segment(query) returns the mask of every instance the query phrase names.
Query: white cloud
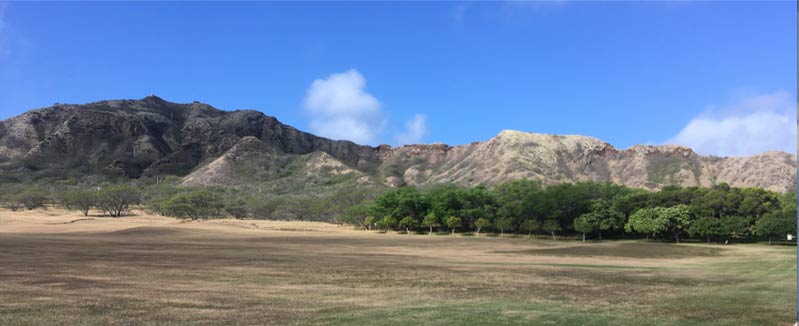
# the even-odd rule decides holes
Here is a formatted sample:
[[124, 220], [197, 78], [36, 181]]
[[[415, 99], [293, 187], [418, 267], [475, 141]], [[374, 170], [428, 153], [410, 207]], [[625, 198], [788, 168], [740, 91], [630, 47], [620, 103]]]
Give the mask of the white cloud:
[[738, 98], [734, 103], [719, 109], [711, 108], [705, 113], [693, 119], [675, 136], [667, 141], [667, 143], [689, 146], [701, 154], [723, 156], [739, 156], [755, 154], [770, 150], [779, 150], [791, 153], [796, 153], [797, 136], [797, 126], [796, 103], [789, 92], [782, 91], [772, 93], [752, 95]]
[[385, 126], [385, 116], [381, 109], [380, 102], [373, 96], [365, 91], [366, 83], [364, 78], [356, 69], [351, 69], [345, 72], [333, 74], [323, 79], [316, 79], [307, 90], [303, 103], [304, 109], [311, 114], [310, 129], [318, 135], [333, 139], [341, 139], [363, 144], [373, 144], [378, 140], [378, 136]]
[[426, 121], [426, 116], [421, 114], [416, 114], [413, 119], [406, 121], [405, 125], [407, 130], [395, 136], [395, 139], [398, 145], [412, 144], [416, 144], [421, 143], [422, 138], [426, 135], [428, 131]]

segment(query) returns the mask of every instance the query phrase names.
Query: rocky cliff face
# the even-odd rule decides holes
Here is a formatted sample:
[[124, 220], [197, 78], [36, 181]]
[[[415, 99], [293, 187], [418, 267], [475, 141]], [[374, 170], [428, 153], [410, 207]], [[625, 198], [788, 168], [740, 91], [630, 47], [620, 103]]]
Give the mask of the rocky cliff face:
[[0, 169], [51, 175], [70, 173], [122, 175], [133, 178], [145, 175], [182, 175], [186, 185], [229, 185], [299, 176], [314, 177], [352, 174], [361, 184], [414, 185], [449, 182], [465, 185], [484, 184], [493, 185], [504, 181], [521, 178], [536, 179], [545, 184], [586, 181], [608, 181], [634, 187], [656, 189], [666, 185], [709, 186], [723, 182], [740, 187], [756, 186], [777, 191], [796, 189], [796, 156], [781, 152], [770, 152], [748, 157], [715, 157], [698, 155], [689, 148], [671, 145], [659, 146], [637, 145], [623, 151], [595, 138], [572, 135], [566, 136], [504, 131], [487, 141], [455, 146], [441, 144], [369, 147], [343, 141], [334, 141], [299, 131], [257, 111], [221, 111], [203, 103], [177, 104], [152, 96], [139, 100], [104, 101], [82, 105], [59, 105], [34, 111], [0, 122]]
[[200, 163], [220, 156], [232, 148], [245, 137], [254, 137], [281, 154], [305, 154], [317, 151], [325, 152], [354, 167], [366, 170], [374, 169], [379, 161], [372, 148], [345, 141], [333, 141], [299, 131], [257, 111], [221, 111], [203, 103], [180, 104], [167, 102], [154, 95], [140, 100], [103, 101], [82, 105], [60, 105], [28, 112], [22, 115], [0, 122], [0, 166], [7, 169], [23, 167], [34, 172], [55, 174], [80, 169], [85, 173], [100, 173], [123, 175], [134, 178], [144, 175], [171, 174], [185, 174], [194, 170]]
[[716, 157], [699, 155], [689, 148], [674, 145], [652, 146], [637, 145], [625, 150], [618, 150], [611, 145], [598, 139], [575, 135], [549, 135], [507, 130], [484, 142], [477, 142], [467, 145], [450, 147], [443, 145], [413, 145], [396, 148], [384, 148], [392, 154], [379, 154], [385, 164], [398, 164], [403, 167], [402, 182], [419, 185], [428, 183], [451, 182], [462, 184], [474, 184], [481, 183], [492, 185], [508, 180], [524, 178], [540, 180], [543, 184], [551, 184], [586, 181], [607, 181], [638, 188], [657, 189], [667, 185], [692, 186], [710, 186], [723, 182], [739, 187], [760, 187], [778, 191], [788, 191], [796, 188], [796, 157], [783, 152], [768, 152], [748, 157]]

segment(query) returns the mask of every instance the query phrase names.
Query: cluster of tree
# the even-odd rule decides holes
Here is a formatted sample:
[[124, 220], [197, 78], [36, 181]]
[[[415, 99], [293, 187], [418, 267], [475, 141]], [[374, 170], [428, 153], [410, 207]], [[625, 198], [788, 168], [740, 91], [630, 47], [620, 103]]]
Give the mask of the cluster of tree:
[[483, 186], [467, 188], [450, 185], [438, 185], [425, 188], [403, 187], [386, 191], [354, 185], [315, 192], [289, 193], [261, 192], [261, 188], [181, 187], [172, 182], [144, 182], [125, 184], [103, 183], [97, 185], [74, 180], [66, 180], [35, 184], [3, 184], [0, 188], [0, 205], [12, 210], [29, 209], [58, 205], [87, 214], [93, 209], [118, 218], [135, 205], [161, 215], [192, 219], [224, 217], [290, 220], [306, 220], [353, 224], [368, 229], [401, 230], [407, 232], [473, 232], [478, 235], [483, 232], [526, 234], [545, 234], [554, 238], [559, 234], [577, 235], [583, 237], [638, 237], [671, 238], [677, 241], [686, 237], [711, 241], [777, 239], [796, 232], [796, 192], [781, 194], [758, 188], [736, 188], [721, 184], [710, 188], [688, 187], [669, 187], [653, 192], [607, 183], [582, 183], [542, 186], [535, 181], [521, 180], [507, 182], [490, 189]]
[[700, 238], [708, 241], [738, 239], [775, 238], [796, 233], [796, 193], [781, 194], [758, 188], [733, 188], [724, 183], [710, 188], [688, 187], [666, 187], [660, 191], [653, 192], [607, 183], [580, 183], [555, 185], [544, 187], [535, 181], [518, 180], [504, 183], [492, 189], [481, 186], [466, 188], [449, 185], [441, 185], [421, 190], [414, 187], [404, 187], [386, 192], [371, 204], [354, 207], [347, 216], [347, 221], [367, 229], [375, 227], [387, 230], [400, 229], [406, 232], [444, 230], [453, 233], [459, 230], [479, 233], [484, 230], [492, 230], [501, 236], [507, 232], [532, 234], [545, 233], [555, 238], [557, 234], [575, 234], [585, 239], [588, 234], [600, 239], [604, 236], [623, 237], [637, 236], [670, 237], [678, 242], [684, 237]]
[[37, 187], [20, 188], [11, 187], [11, 191], [0, 192], [0, 204], [4, 207], [16, 211], [24, 208], [30, 210], [50, 206], [54, 207], [59, 204], [68, 209], [80, 210], [86, 217], [91, 209], [97, 209], [113, 217], [121, 217], [133, 205], [140, 204], [140, 192], [136, 188], [126, 185], [112, 185], [101, 187], [96, 187], [92, 190], [70, 189], [45, 189]]
[[49, 180], [38, 183], [0, 183], [0, 206], [15, 211], [24, 209], [31, 210], [36, 208], [61, 206], [67, 209], [78, 211], [87, 216], [94, 210], [101, 211], [106, 215], [117, 217], [128, 213], [133, 206], [166, 216], [191, 219], [202, 219], [224, 217], [263, 219], [323, 221], [333, 223], [343, 223], [343, 216], [355, 206], [374, 199], [380, 192], [365, 187], [337, 187], [324, 191], [276, 194], [271, 188], [262, 193], [260, 187], [240, 188], [206, 187], [197, 188], [177, 186], [177, 179], [157, 182], [143, 182], [151, 180], [139, 180], [123, 183], [118, 180], [111, 182], [104, 181], [97, 183], [72, 180]]
[[145, 208], [158, 214], [180, 218], [201, 219], [224, 217], [233, 217], [239, 219], [260, 219], [321, 221], [333, 223], [343, 223], [342, 217], [355, 207], [375, 196], [366, 189], [356, 189], [344, 188], [325, 194], [316, 194], [312, 193], [303, 195], [293, 194], [282, 195], [264, 194], [248, 189], [214, 187], [192, 188], [161, 184], [161, 185], [148, 187], [145, 192]]

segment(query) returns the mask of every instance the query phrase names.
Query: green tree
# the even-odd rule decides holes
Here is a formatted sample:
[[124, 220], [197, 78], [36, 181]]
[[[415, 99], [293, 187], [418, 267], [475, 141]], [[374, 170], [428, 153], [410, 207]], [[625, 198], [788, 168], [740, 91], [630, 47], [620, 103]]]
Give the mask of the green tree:
[[[522, 179], [507, 182], [500, 184], [493, 189], [492, 193], [496, 209], [496, 217], [501, 217], [510, 218], [512, 226], [519, 226], [524, 222], [524, 218], [528, 216], [533, 216], [543, 213], [544, 209], [543, 202], [542, 189], [538, 181]], [[505, 227], [506, 230], [511, 227]]]
[[[599, 239], [602, 240], [602, 231], [613, 230], [621, 228], [623, 225], [624, 214], [613, 206], [609, 200], [599, 199], [592, 204], [590, 212], [581, 215], [578, 218], [582, 227], [587, 223], [591, 225], [591, 230], [586, 232], [598, 231]], [[578, 223], [576, 219], [574, 223]]]
[[595, 228], [594, 224], [587, 215], [589, 214], [584, 214], [574, 220], [574, 230], [578, 232], [582, 233], [582, 242], [585, 242], [586, 237], [586, 233], [594, 232]]
[[362, 227], [366, 230], [370, 230], [370, 224], [374, 223], [374, 217], [370, 223], [366, 222], [367, 217], [371, 216], [371, 208], [367, 205], [361, 204], [357, 204], [359, 205], [352, 206], [347, 209], [345, 214], [344, 221], [353, 225], [357, 226]]
[[738, 204], [740, 216], [754, 216], [756, 220], [767, 213], [778, 209], [780, 204], [778, 195], [776, 193], [760, 188], [745, 188], [741, 190], [741, 200], [739, 206]]
[[542, 229], [547, 232], [549, 232], [552, 236], [553, 240], [556, 240], [555, 232], [560, 231], [561, 227], [557, 220], [553, 219], [546, 219], [542, 225]]
[[680, 234], [690, 226], [692, 219], [691, 209], [687, 205], [681, 204], [670, 207], [660, 207], [640, 209], [631, 215], [625, 228], [629, 232], [633, 231], [646, 234], [652, 234], [656, 237], [658, 233], [667, 232], [672, 232], [675, 236], [676, 242], [680, 243]]
[[745, 237], [750, 231], [751, 227], [751, 223], [750, 219], [742, 216], [725, 216], [720, 219], [722, 226], [723, 232], [727, 237], [736, 238]]
[[165, 215], [181, 218], [188, 218], [192, 220], [204, 219], [221, 216], [222, 209], [224, 206], [220, 197], [209, 190], [204, 189], [177, 194], [168, 200], [164, 205]]
[[720, 219], [713, 217], [701, 217], [693, 222], [687, 230], [689, 234], [693, 237], [705, 237], [709, 244], [711, 240], [711, 237], [720, 236], [724, 234], [724, 230]]
[[380, 224], [381, 228], [382, 228], [387, 232], [389, 232], [392, 228], [396, 227], [398, 223], [396, 219], [392, 216], [391, 215], [387, 215], [381, 220]]
[[423, 215], [427, 212], [429, 205], [427, 199], [414, 187], [406, 186], [385, 193], [376, 199], [374, 205], [375, 212], [384, 216], [389, 215], [398, 220], [406, 216], [410, 216], [417, 220], [421, 220]]
[[406, 234], [410, 234], [410, 229], [412, 228], [416, 228], [418, 224], [418, 223], [414, 218], [410, 216], [406, 216], [406, 217], [399, 221], [399, 226], [405, 228], [406, 232]]
[[138, 190], [126, 185], [115, 185], [102, 190], [98, 194], [96, 203], [97, 207], [108, 213], [111, 217], [120, 217], [131, 205], [140, 203], [140, 194]]
[[532, 233], [537, 231], [541, 229], [541, 224], [537, 219], [531, 218], [530, 219], [526, 219], [521, 225], [521, 229], [528, 232], [528, 239], [532, 238]]
[[42, 192], [36, 189], [29, 189], [24, 191], [17, 195], [17, 200], [21, 202], [24, 207], [29, 210], [32, 210], [36, 208], [44, 207], [45, 201], [47, 200], [47, 196]]
[[790, 234], [796, 234], [796, 213], [795, 208], [792, 212], [790, 209], [782, 209], [784, 210], [775, 211], [764, 214], [755, 224], [753, 228], [754, 233], [759, 236], [767, 237], [769, 241], [770, 246], [773, 242], [773, 238], [780, 237]]
[[513, 221], [513, 218], [509, 216], [501, 216], [503, 217], [499, 217], [495, 220], [494, 227], [500, 230], [500, 237], [504, 236], [504, 231], [507, 230], [511, 229]]
[[374, 216], [370, 215], [364, 218], [364, 224], [367, 230], [371, 230], [371, 226], [372, 226], [376, 223], [376, 219]]
[[[452, 184], [444, 184], [431, 187], [425, 194], [429, 201], [429, 208], [428, 215], [432, 213], [439, 218], [456, 215], [461, 208], [461, 203], [458, 194], [462, 189]], [[439, 221], [439, 226], [442, 221]]]
[[480, 218], [476, 220], [474, 224], [475, 224], [476, 232], [476, 236], [479, 236], [481, 229], [490, 225], [490, 222], [485, 218]]
[[5, 207], [13, 211], [19, 211], [25, 206], [23, 196], [20, 194], [11, 193], [5, 195], [4, 198]]
[[249, 208], [245, 202], [241, 199], [230, 199], [224, 206], [224, 210], [228, 215], [233, 217], [237, 219], [246, 219], [249, 213]]
[[658, 212], [662, 219], [666, 220], [666, 228], [674, 234], [676, 242], [680, 244], [680, 235], [690, 227], [692, 220], [692, 215], [690, 209], [687, 205], [682, 204], [670, 207], [661, 207], [657, 208]]
[[429, 227], [429, 235], [432, 235], [434, 226], [435, 227], [439, 227], [441, 225], [439, 220], [435, 213], [431, 212], [426, 215], [422, 223], [422, 225]]
[[96, 199], [96, 194], [88, 191], [76, 190], [72, 190], [64, 193], [61, 200], [63, 206], [68, 209], [72, 209], [81, 211], [84, 216], [88, 216], [90, 209], [95, 205]]
[[452, 216], [451, 216], [446, 219], [446, 224], [450, 229], [452, 234], [454, 235], [455, 231], [455, 229], [462, 226], [462, 221], [460, 217]]
[[482, 218], [489, 220], [495, 215], [495, 205], [493, 197], [482, 184], [469, 189], [462, 189], [456, 192], [456, 196], [458, 207], [454, 216], [462, 216], [462, 226], [466, 228], [471, 228], [475, 226], [474, 224], [477, 219]]
[[625, 226], [625, 230], [629, 233], [636, 232], [648, 235], [651, 234], [657, 239], [657, 234], [668, 230], [668, 221], [662, 217], [657, 208], [643, 208], [636, 211], [630, 216], [626, 225]]

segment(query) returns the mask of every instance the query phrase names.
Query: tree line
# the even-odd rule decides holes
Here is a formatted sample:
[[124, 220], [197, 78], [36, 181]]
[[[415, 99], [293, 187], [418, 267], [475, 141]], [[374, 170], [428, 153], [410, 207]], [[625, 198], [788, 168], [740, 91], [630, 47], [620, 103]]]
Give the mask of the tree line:
[[502, 235], [508, 233], [532, 235], [545, 234], [555, 239], [558, 235], [576, 235], [582, 239], [610, 237], [618, 238], [641, 237], [679, 241], [686, 237], [710, 241], [748, 241], [760, 239], [784, 239], [787, 234], [796, 234], [796, 192], [782, 194], [758, 188], [735, 188], [723, 183], [709, 188], [668, 186], [659, 191], [649, 191], [608, 183], [587, 182], [544, 186], [533, 180], [518, 180], [500, 184], [492, 189], [482, 186], [464, 188], [451, 185], [439, 185], [423, 189], [404, 187], [385, 192], [372, 203], [353, 207], [346, 220], [367, 229], [398, 230], [406, 232], [472, 232], [476, 235], [487, 230]]
[[121, 184], [105, 183], [93, 185], [89, 184], [66, 183], [62, 184], [5, 184], [0, 187], [0, 206], [15, 211], [26, 209], [46, 208], [59, 206], [71, 210], [79, 211], [87, 217], [93, 209], [105, 216], [118, 217], [130, 214], [133, 207], [160, 215], [188, 219], [205, 219], [229, 217], [241, 219], [260, 219], [322, 221], [334, 223], [343, 223], [343, 217], [350, 208], [365, 201], [372, 200], [377, 195], [368, 189], [357, 189], [343, 188], [323, 193], [294, 194], [278, 195], [271, 193], [260, 193], [257, 189], [214, 187], [183, 187], [168, 183], [156, 184]]
[[533, 180], [517, 180], [503, 183], [492, 188], [482, 186], [464, 187], [448, 184], [419, 188], [408, 186], [386, 190], [361, 187], [338, 188], [324, 193], [287, 194], [283, 195], [261, 194], [259, 189], [211, 187], [194, 188], [177, 186], [173, 183], [149, 184], [104, 184], [94, 185], [70, 183], [37, 185], [4, 185], [0, 190], [0, 205], [12, 210], [31, 209], [58, 205], [88, 215], [91, 210], [97, 210], [108, 216], [117, 217], [127, 214], [133, 206], [161, 215], [190, 219], [203, 219], [224, 217], [287, 220], [302, 220], [347, 223], [366, 229], [397, 230], [408, 233], [467, 232], [479, 235], [488, 231], [503, 236], [508, 233], [524, 235], [570, 236], [588, 239], [643, 237], [679, 241], [687, 237], [707, 241], [741, 241], [782, 239], [788, 234], [796, 234], [796, 193], [778, 193], [758, 188], [735, 188], [723, 183], [709, 188], [668, 186], [659, 191], [636, 189], [610, 183], [587, 182], [544, 186]]

